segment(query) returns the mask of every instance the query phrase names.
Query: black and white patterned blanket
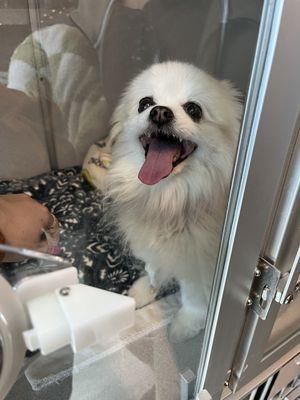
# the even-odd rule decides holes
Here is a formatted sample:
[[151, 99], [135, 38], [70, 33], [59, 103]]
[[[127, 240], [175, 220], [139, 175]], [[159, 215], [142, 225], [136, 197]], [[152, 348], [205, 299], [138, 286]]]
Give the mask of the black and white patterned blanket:
[[[79, 167], [60, 170], [55, 170], [27, 180], [20, 180], [0, 181], [0, 194], [17, 193], [25, 192], [44, 205], [56, 216], [60, 223], [60, 245], [62, 249], [62, 256], [68, 259], [78, 269], [80, 279], [84, 283], [111, 291], [124, 294], [140, 274], [142, 263], [132, 257], [129, 251], [124, 248], [119, 241], [113, 225], [107, 223], [105, 216], [109, 205], [103, 201], [103, 195], [92, 188], [83, 178]], [[12, 280], [17, 269], [22, 269], [23, 276], [31, 271], [35, 262], [31, 260], [16, 264], [4, 264], [0, 267], [0, 271], [8, 280]]]

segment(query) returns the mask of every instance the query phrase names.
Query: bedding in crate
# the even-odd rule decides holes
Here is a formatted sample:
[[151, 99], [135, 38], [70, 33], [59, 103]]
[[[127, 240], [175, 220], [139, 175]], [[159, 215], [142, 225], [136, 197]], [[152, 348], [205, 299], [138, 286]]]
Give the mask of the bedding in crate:
[[[0, 194], [17, 193], [25, 192], [46, 206], [58, 219], [60, 223], [60, 246], [62, 250], [62, 256], [69, 260], [78, 269], [80, 280], [84, 283], [111, 291], [125, 294], [134, 281], [140, 274], [142, 263], [132, 257], [128, 249], [120, 242], [114, 226], [107, 218], [107, 208], [110, 204], [105, 201], [101, 192], [93, 189], [83, 178], [80, 167], [56, 170], [25, 180], [0, 180]], [[14, 264], [5, 263], [0, 266], [0, 271], [7, 279], [13, 283], [14, 279], [34, 273], [37, 267], [37, 262], [33, 260], [29, 260]]]

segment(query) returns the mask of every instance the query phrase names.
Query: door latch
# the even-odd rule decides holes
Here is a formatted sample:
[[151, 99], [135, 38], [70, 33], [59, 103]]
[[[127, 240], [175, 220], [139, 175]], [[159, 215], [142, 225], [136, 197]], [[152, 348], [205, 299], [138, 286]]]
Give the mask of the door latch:
[[248, 303], [252, 309], [256, 312], [261, 319], [265, 320], [266, 318], [272, 302], [275, 297], [279, 281], [281, 274], [279, 270], [264, 259], [260, 259], [256, 269], [255, 270], [254, 278], [251, 289]]

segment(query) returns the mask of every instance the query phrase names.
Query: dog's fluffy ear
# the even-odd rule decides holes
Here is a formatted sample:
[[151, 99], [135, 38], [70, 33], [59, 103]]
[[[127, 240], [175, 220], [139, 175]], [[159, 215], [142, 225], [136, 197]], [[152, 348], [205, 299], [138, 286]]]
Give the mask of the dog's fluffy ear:
[[244, 95], [235, 87], [231, 81], [225, 80], [221, 80], [223, 81], [220, 81], [222, 85], [236, 102], [241, 103], [239, 104], [243, 103], [244, 99]]
[[236, 106], [235, 109], [237, 109], [239, 112], [241, 117], [243, 107], [241, 106], [243, 105], [245, 96], [233, 85], [231, 81], [225, 80], [223, 80], [219, 82], [221, 83], [221, 84], [225, 89], [232, 99]]
[[229, 125], [231, 129], [235, 136], [239, 134], [241, 121], [243, 112], [243, 96], [241, 92], [237, 89], [234, 86], [231, 82], [226, 80], [219, 81], [227, 93], [226, 108], [227, 109], [226, 114], [229, 119]]

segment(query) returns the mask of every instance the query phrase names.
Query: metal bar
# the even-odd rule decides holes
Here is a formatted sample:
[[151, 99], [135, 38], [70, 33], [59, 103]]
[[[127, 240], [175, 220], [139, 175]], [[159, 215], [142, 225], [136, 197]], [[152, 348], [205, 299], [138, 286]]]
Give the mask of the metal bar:
[[[49, 161], [51, 170], [58, 168], [58, 162], [56, 153], [55, 142], [53, 133], [52, 116], [50, 101], [47, 101], [47, 99], [51, 99], [50, 93], [47, 93], [47, 88], [44, 84], [44, 80], [43, 77], [37, 75], [40, 105], [41, 105], [41, 111], [43, 120], [45, 136], [46, 144], [48, 152]], [[40, 29], [39, 12], [38, 14], [39, 6], [38, 0], [28, 0], [28, 5], [29, 19], [32, 27], [32, 31], [36, 31], [36, 35]], [[36, 65], [44, 64], [44, 69], [47, 70], [47, 60], [41, 59], [37, 59], [40, 57], [40, 53], [36, 51], [33, 45], [33, 55], [36, 61]]]
[[[233, 181], [226, 216], [225, 223], [215, 276], [200, 362], [196, 388], [198, 392], [205, 388], [211, 393], [214, 399], [220, 399], [227, 371], [231, 366], [245, 317], [245, 308], [252, 281], [254, 269], [257, 262], [261, 246], [261, 242], [272, 201], [270, 195], [277, 183], [277, 176], [284, 158], [286, 149], [286, 144], [280, 147], [275, 157], [268, 157], [268, 166], [272, 165], [268, 178], [268, 185], [263, 181], [267, 177], [258, 169], [262, 166], [266, 150], [265, 143], [260, 143], [267, 133], [256, 136], [258, 129], [261, 129], [260, 118], [262, 112], [278, 34], [282, 8], [282, 3], [278, 2], [266, 1], [264, 5], [254, 62], [246, 106]], [[263, 205], [261, 209], [256, 206], [258, 190], [260, 191], [260, 199]], [[244, 199], [246, 184], [248, 189], [246, 199]], [[251, 164], [253, 173], [248, 177]], [[255, 157], [252, 157], [255, 145]], [[218, 362], [222, 354], [222, 363]], [[284, 141], [289, 141], [287, 135]], [[235, 319], [231, 318], [234, 312]]]
[[299, 387], [293, 389], [288, 395], [287, 397], [286, 395], [287, 400], [296, 400], [300, 398], [300, 386], [297, 386]]
[[273, 380], [273, 376], [270, 376], [266, 382], [265, 382], [263, 390], [259, 398], [259, 400], [265, 400], [266, 398], [266, 396], [271, 385]]
[[234, 393], [242, 376], [242, 375], [247, 368], [246, 362], [248, 358], [251, 347], [252, 342], [256, 331], [257, 325], [259, 321], [259, 317], [253, 310], [249, 310], [240, 338], [240, 342], [238, 347], [233, 361], [233, 365], [232, 372], [229, 382], [229, 386]]
[[[287, 282], [281, 296], [280, 303], [284, 304], [290, 296], [293, 301], [294, 291], [299, 291], [299, 290], [298, 286], [296, 289], [296, 285], [299, 279], [300, 267], [300, 245], [299, 247], [292, 266], [291, 265], [291, 270], [288, 276]], [[295, 236], [297, 236], [297, 232], [295, 232]]]
[[299, 246], [300, 214], [300, 125], [300, 111], [294, 129], [294, 139], [291, 144], [290, 155], [287, 160], [276, 207], [274, 209], [274, 215], [271, 222], [269, 231], [266, 238], [266, 243], [264, 247], [263, 254], [264, 258], [270, 260], [282, 273], [289, 272], [293, 263]]
[[57, 266], [67, 267], [71, 267], [70, 262], [58, 256], [51, 255], [46, 253], [42, 253], [37, 251], [31, 250], [24, 248], [10, 246], [8, 245], [0, 244], [0, 251], [5, 252], [7, 252], [19, 255], [25, 257], [29, 258], [33, 258], [45, 261], [48, 261], [53, 263], [56, 264], [53, 268], [57, 269]]
[[[244, 399], [248, 395], [254, 391], [264, 382], [265, 382], [268, 377], [272, 376], [274, 377], [277, 372], [284, 368], [286, 364], [290, 362], [299, 352], [300, 348], [299, 343], [291, 350], [286, 350], [281, 357], [273, 362], [270, 366], [265, 368], [261, 370], [259, 369], [256, 374], [254, 378], [248, 383], [240, 388], [237, 392], [233, 394], [229, 394], [222, 396], [222, 400], [237, 400]], [[271, 399], [274, 394], [274, 390], [276, 394], [277, 389], [273, 386], [269, 396]], [[274, 386], [276, 382], [275, 379]]]
[[257, 390], [259, 388], [254, 389], [251, 393], [250, 398], [249, 396], [249, 400], [254, 400], [255, 396], [256, 396]]
[[216, 59], [214, 72], [217, 77], [220, 77], [222, 62], [223, 51], [225, 39], [227, 23], [229, 18], [230, 8], [229, 0], [220, 0], [221, 15], [220, 28], [220, 33]]

